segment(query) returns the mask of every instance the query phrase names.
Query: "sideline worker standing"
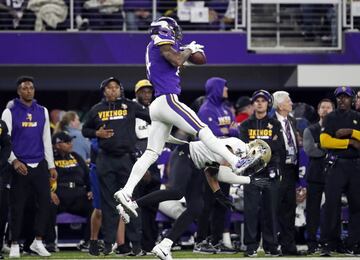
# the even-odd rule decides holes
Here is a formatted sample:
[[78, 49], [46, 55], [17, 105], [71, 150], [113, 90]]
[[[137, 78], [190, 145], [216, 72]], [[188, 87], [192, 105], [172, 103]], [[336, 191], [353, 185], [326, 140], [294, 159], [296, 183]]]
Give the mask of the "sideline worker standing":
[[334, 94], [336, 98], [337, 109], [325, 118], [324, 123], [320, 137], [320, 141], [322, 148], [328, 149], [330, 166], [327, 174], [325, 188], [325, 194], [324, 217], [321, 228], [321, 239], [324, 244], [321, 254], [323, 256], [330, 256], [336, 245], [338, 238], [338, 220], [341, 208], [341, 198], [342, 192], [346, 193], [349, 205], [350, 218], [349, 225], [348, 247], [353, 254], [360, 255], [360, 163], [360, 158], [359, 154], [360, 146], [360, 114], [351, 109], [352, 102], [355, 95], [354, 91], [349, 87], [340, 87], [335, 90]]
[[324, 173], [326, 151], [320, 147], [320, 139], [321, 127], [323, 126], [323, 122], [326, 115], [334, 110], [334, 103], [328, 99], [322, 99], [318, 104], [318, 113], [320, 120], [316, 123], [311, 125], [304, 130], [303, 139], [303, 145], [305, 153], [309, 156], [309, 165], [306, 173], [307, 187], [306, 210], [306, 226], [307, 234], [308, 254], [313, 254], [319, 249], [319, 245], [316, 234], [320, 224], [320, 214], [322, 195], [324, 190], [325, 180], [325, 171]]
[[99, 151], [96, 163], [100, 186], [102, 212], [103, 216], [102, 221], [102, 225], [105, 245], [104, 254], [107, 255], [112, 252], [112, 245], [116, 240], [116, 236], [119, 219], [119, 215], [116, 209], [117, 204], [113, 196], [114, 193], [124, 186], [129, 176], [134, 160], [133, 155], [136, 141], [135, 128], [135, 118], [140, 118], [150, 122], [150, 118], [147, 109], [137, 103], [127, 99], [122, 96], [123, 90], [119, 80], [113, 76], [101, 82], [101, 91], [103, 92], [104, 98], [101, 102], [93, 106], [89, 113], [89, 116], [83, 127], [82, 132], [85, 137], [92, 138], [97, 137], [99, 142]]
[[260, 177], [272, 179], [271, 186], [261, 188], [253, 184], [246, 185], [244, 188], [244, 205], [245, 227], [245, 234], [244, 241], [247, 248], [245, 256], [253, 257], [257, 255], [257, 250], [259, 246], [259, 242], [258, 231], [261, 230], [263, 241], [263, 247], [266, 254], [272, 256], [279, 256], [277, 233], [277, 206], [279, 183], [280, 151], [282, 149], [282, 140], [281, 125], [275, 118], [271, 118], [267, 115], [272, 106], [272, 96], [267, 90], [258, 90], [253, 93], [251, 100], [255, 113], [242, 123], [240, 127], [240, 139], [246, 143], [256, 139], [261, 139], [268, 143], [271, 148], [272, 154], [272, 158], [267, 167], [257, 174]]
[[3, 111], [2, 118], [7, 124], [12, 143], [12, 151], [9, 160], [13, 167], [10, 195], [10, 230], [12, 243], [9, 258], [20, 257], [20, 250], [18, 242], [20, 237], [24, 214], [24, 209], [30, 195], [35, 195], [37, 212], [35, 220], [34, 232], [36, 236], [30, 247], [31, 250], [42, 256], [49, 256], [51, 255], [45, 248], [42, 242], [42, 238], [46, 230], [49, 217], [50, 201], [50, 192], [49, 177], [56, 180], [57, 174], [55, 167], [51, 142], [49, 116], [46, 108], [38, 104], [34, 99], [35, 91], [33, 77], [22, 76], [17, 81], [17, 92], [20, 98], [14, 99], [12, 106]]

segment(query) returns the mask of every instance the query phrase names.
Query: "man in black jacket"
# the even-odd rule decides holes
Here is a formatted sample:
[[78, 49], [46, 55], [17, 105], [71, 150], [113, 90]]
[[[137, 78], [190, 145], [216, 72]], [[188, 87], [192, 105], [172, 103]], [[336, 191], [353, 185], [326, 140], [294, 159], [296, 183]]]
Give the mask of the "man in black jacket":
[[288, 92], [284, 91], [277, 91], [273, 93], [274, 101], [273, 107], [276, 110], [275, 117], [280, 122], [282, 127], [283, 147], [281, 150], [280, 171], [281, 178], [280, 179], [278, 213], [280, 233], [279, 242], [281, 246], [282, 255], [298, 255], [295, 240], [295, 222], [296, 200], [296, 184], [299, 178], [299, 171], [298, 160], [299, 153], [297, 137], [298, 133], [296, 129], [296, 120], [290, 116], [290, 112], [292, 112], [292, 102]]
[[135, 119], [140, 118], [150, 122], [149, 114], [146, 108], [131, 100], [124, 98], [122, 94], [123, 92], [120, 82], [117, 78], [112, 77], [104, 80], [101, 84], [101, 90], [104, 95], [104, 99], [99, 103], [93, 106], [89, 113], [89, 116], [83, 127], [82, 132], [85, 137], [92, 138], [98, 137], [99, 147], [99, 153], [97, 159], [97, 172], [99, 177], [101, 196], [102, 213], [103, 213], [102, 224], [105, 246], [104, 255], [112, 253], [112, 245], [115, 241], [119, 216], [116, 209], [117, 204], [113, 196], [115, 192], [124, 186], [129, 176], [134, 160], [135, 144], [137, 139], [135, 132]]
[[245, 255], [252, 257], [257, 255], [257, 250], [259, 246], [258, 230], [262, 233], [264, 251], [268, 255], [275, 256], [279, 256], [277, 233], [277, 204], [279, 184], [279, 172], [280, 156], [279, 152], [282, 144], [281, 140], [282, 136], [280, 123], [275, 118], [269, 118], [268, 113], [272, 105], [272, 97], [270, 93], [264, 90], [259, 90], [254, 92], [251, 99], [254, 109], [254, 114], [241, 124], [240, 129], [240, 139], [247, 143], [255, 139], [261, 139], [268, 143], [271, 148], [272, 154], [272, 158], [267, 167], [257, 175], [272, 179], [271, 185], [266, 187], [259, 187], [252, 184], [244, 186], [244, 205], [245, 227], [244, 241], [247, 248]]
[[320, 147], [320, 138], [321, 128], [323, 124], [323, 120], [327, 114], [334, 110], [334, 103], [328, 99], [322, 99], [318, 104], [318, 113], [320, 120], [316, 123], [311, 125], [304, 130], [303, 139], [303, 145], [305, 153], [309, 156], [309, 164], [306, 175], [307, 181], [306, 217], [307, 240], [308, 246], [308, 253], [311, 254], [318, 250], [319, 243], [317, 240], [316, 236], [320, 223], [320, 212], [322, 196], [324, 191], [325, 175], [325, 171], [324, 173], [326, 151]]
[[[7, 208], [7, 201], [6, 196], [2, 196], [6, 194], [2, 176], [5, 170], [5, 166], [9, 163], [7, 161], [10, 155], [11, 149], [11, 140], [9, 135], [8, 134], [8, 129], [6, 124], [4, 121], [0, 120], [0, 208], [3, 209]], [[5, 224], [7, 220], [6, 217], [7, 214], [2, 214], [4, 213], [3, 211], [0, 215], [0, 232], [1, 236], [0, 247], [1, 250], [2, 249], [3, 243], [3, 239], [2, 239], [4, 234]], [[0, 250], [0, 259], [3, 259], [3, 257]]]

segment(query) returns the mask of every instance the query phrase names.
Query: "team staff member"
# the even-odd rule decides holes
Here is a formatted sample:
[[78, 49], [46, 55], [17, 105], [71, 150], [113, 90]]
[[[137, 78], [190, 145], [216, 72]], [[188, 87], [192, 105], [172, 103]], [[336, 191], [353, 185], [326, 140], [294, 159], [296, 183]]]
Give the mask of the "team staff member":
[[320, 139], [321, 146], [328, 150], [331, 165], [327, 173], [325, 188], [325, 201], [323, 218], [321, 233], [321, 239], [324, 245], [321, 255], [328, 256], [335, 246], [338, 238], [338, 218], [341, 208], [340, 202], [342, 192], [346, 193], [349, 205], [350, 218], [348, 244], [349, 248], [356, 255], [360, 255], [360, 173], [360, 158], [359, 154], [360, 146], [360, 114], [351, 109], [352, 101], [355, 95], [354, 91], [349, 87], [340, 87], [335, 90], [334, 94], [336, 98], [337, 109], [325, 118]]
[[[10, 137], [8, 134], [8, 129], [6, 124], [4, 121], [0, 120], [0, 209], [7, 209], [7, 202], [4, 189], [5, 189], [3, 181], [3, 176], [11, 150], [11, 142]], [[1, 251], [3, 244], [3, 238], [6, 220], [7, 220], [7, 214], [3, 214], [6, 212], [1, 211], [0, 218], [0, 232], [1, 236], [0, 245], [0, 259], [4, 259], [1, 253]]]
[[[158, 226], [156, 220], [156, 216], [159, 204], [153, 204], [142, 208], [141, 213], [142, 231], [141, 248], [147, 252], [150, 252], [155, 245], [156, 240], [158, 236]], [[160, 172], [156, 164], [152, 164], [146, 172], [139, 185], [139, 197], [143, 196], [152, 192], [160, 189]], [[153, 99], [153, 87], [149, 80], [144, 79], [137, 82], [135, 86], [135, 90], [136, 102], [148, 109]], [[136, 121], [136, 130], [137, 139], [136, 147], [141, 153], [145, 152], [147, 144], [149, 127], [149, 123], [141, 119], [137, 118]], [[133, 246], [133, 251], [138, 254]]]
[[84, 160], [80, 155], [73, 151], [73, 146], [72, 141], [75, 137], [70, 135], [66, 132], [62, 131], [54, 134], [52, 138], [52, 143], [54, 147], [55, 163], [58, 174], [56, 189], [52, 191], [51, 196], [52, 200], [51, 215], [49, 229], [49, 236], [47, 242], [54, 244], [56, 236], [55, 237], [56, 214], [66, 212], [82, 216], [87, 218], [87, 222], [83, 239], [88, 243], [90, 236], [90, 219], [93, 209], [91, 199], [92, 201], [92, 193], [90, 189], [89, 176], [89, 169]]
[[335, 104], [329, 99], [322, 99], [318, 104], [318, 113], [320, 120], [316, 123], [311, 125], [304, 130], [303, 139], [303, 145], [305, 153], [309, 156], [309, 163], [306, 174], [307, 186], [306, 211], [306, 227], [307, 233], [308, 253], [311, 254], [316, 252], [320, 246], [316, 236], [320, 221], [320, 214], [322, 195], [324, 191], [325, 175], [325, 171], [324, 173], [326, 151], [320, 147], [320, 139], [321, 127], [323, 126], [323, 122], [326, 115], [334, 110]]
[[18, 242], [21, 231], [21, 225], [24, 215], [24, 208], [30, 195], [36, 193], [37, 213], [35, 220], [34, 232], [36, 237], [30, 247], [31, 250], [42, 256], [49, 256], [51, 255], [45, 248], [42, 242], [42, 238], [45, 232], [47, 226], [50, 206], [50, 192], [49, 177], [56, 180], [57, 174], [55, 167], [51, 142], [49, 116], [46, 108], [38, 104], [34, 99], [35, 91], [33, 77], [22, 76], [17, 81], [17, 91], [19, 98], [15, 99], [10, 107], [5, 109], [2, 115], [2, 119], [6, 122], [12, 142], [12, 150], [9, 161], [13, 166], [12, 178], [10, 194], [10, 228], [12, 243], [10, 251], [10, 257], [20, 257], [20, 251]]
[[295, 238], [295, 222], [296, 200], [296, 184], [299, 178], [299, 159], [298, 144], [297, 137], [296, 120], [290, 116], [290, 112], [292, 112], [292, 102], [289, 93], [285, 91], [278, 91], [273, 93], [275, 114], [276, 119], [280, 122], [282, 127], [283, 147], [280, 152], [281, 161], [280, 172], [281, 176], [279, 188], [278, 215], [280, 232], [279, 241], [281, 245], [281, 251], [283, 255], [297, 255], [299, 254], [296, 247]]
[[272, 151], [272, 157], [270, 162], [266, 168], [260, 172], [258, 176], [269, 178], [273, 180], [271, 185], [263, 188], [251, 184], [244, 186], [244, 206], [245, 228], [244, 241], [247, 248], [245, 256], [256, 256], [259, 245], [258, 231], [261, 230], [263, 241], [263, 246], [265, 253], [276, 257], [280, 254], [278, 250], [277, 229], [277, 210], [278, 190], [279, 186], [278, 179], [278, 175], [280, 160], [280, 156], [279, 152], [282, 147], [282, 136], [280, 123], [276, 119], [268, 117], [268, 112], [272, 106], [272, 97], [270, 93], [264, 90], [258, 90], [253, 93], [251, 100], [255, 113], [242, 123], [240, 127], [240, 139], [246, 143], [256, 139], [261, 139], [268, 143]]
[[[228, 97], [228, 89], [227, 82], [225, 79], [217, 77], [212, 77], [207, 80], [205, 85], [206, 97], [205, 101], [201, 106], [198, 113], [199, 118], [204, 122], [217, 137], [238, 137], [239, 131], [235, 122], [235, 116], [225, 101]], [[194, 252], [203, 253], [213, 253], [217, 252], [232, 253], [236, 253], [236, 251], [225, 246], [221, 241], [225, 230], [226, 217], [230, 215], [219, 203], [215, 198], [212, 191], [209, 186], [205, 184], [204, 200], [205, 202], [203, 211], [198, 221], [197, 242], [194, 248]], [[227, 183], [221, 183], [220, 185], [222, 190], [227, 197], [229, 195], [230, 185]], [[205, 241], [209, 234], [209, 229], [211, 232], [211, 241]]]
[[124, 98], [122, 94], [123, 91], [119, 79], [112, 77], [104, 80], [101, 84], [101, 91], [103, 92], [104, 98], [101, 102], [93, 106], [89, 113], [89, 116], [83, 127], [82, 132], [85, 137], [92, 138], [97, 137], [99, 144], [99, 151], [96, 163], [100, 186], [102, 214], [102, 225], [105, 245], [104, 254], [110, 254], [112, 251], [112, 245], [116, 240], [116, 236], [119, 217], [116, 208], [116, 202], [113, 196], [114, 193], [125, 185], [134, 162], [133, 154], [135, 149], [136, 138], [135, 131], [135, 118], [141, 118], [150, 123], [150, 118], [147, 109], [133, 101]]

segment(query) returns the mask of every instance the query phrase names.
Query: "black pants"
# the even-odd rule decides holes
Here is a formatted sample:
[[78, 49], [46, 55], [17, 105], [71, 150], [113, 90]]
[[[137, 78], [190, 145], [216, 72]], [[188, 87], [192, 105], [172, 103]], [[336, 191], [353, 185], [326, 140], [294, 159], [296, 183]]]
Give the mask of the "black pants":
[[321, 203], [322, 195], [324, 191], [324, 183], [308, 182], [307, 190], [306, 207], [306, 224], [307, 238], [307, 242], [309, 247], [317, 247], [319, 242], [317, 240], [317, 231], [320, 225], [320, 217]]
[[296, 182], [298, 178], [298, 168], [294, 165], [286, 165], [283, 169], [279, 187], [278, 217], [279, 227], [280, 231], [279, 242], [281, 246], [282, 250], [287, 250], [291, 251], [296, 250], [295, 235], [295, 221], [296, 199]]
[[263, 246], [264, 250], [276, 250], [278, 245], [277, 232], [277, 205], [279, 185], [278, 181], [274, 180], [271, 186], [263, 189], [251, 184], [244, 186], [244, 210], [245, 224], [244, 241], [248, 250], [257, 250], [259, 243], [259, 232], [261, 232], [263, 240]]
[[2, 250], [4, 242], [3, 240], [5, 233], [5, 227], [8, 220], [9, 204], [9, 189], [5, 187], [1, 180], [0, 182], [0, 251]]
[[47, 168], [47, 164], [45, 160], [42, 160], [35, 169], [28, 166], [28, 174], [25, 176], [13, 171], [10, 193], [10, 232], [12, 241], [18, 241], [21, 231], [21, 224], [23, 221], [25, 204], [28, 202], [28, 198], [34, 195], [36, 204], [31, 206], [36, 208], [36, 213], [34, 227], [35, 236], [44, 236], [47, 226], [49, 218], [50, 200], [49, 172]]
[[[147, 205], [141, 208], [142, 235], [141, 242], [141, 248], [149, 253], [155, 245], [158, 235], [158, 226], [156, 220], [156, 216], [158, 208], [158, 203], [151, 205]], [[151, 175], [151, 179], [148, 181], [142, 180], [139, 184], [139, 195], [140, 197], [151, 193], [160, 189], [160, 174], [156, 164], [154, 164], [148, 169]]]
[[158, 203], [162, 201], [173, 200], [178, 200], [185, 196], [187, 207], [186, 209], [175, 222], [172, 228], [166, 236], [170, 240], [175, 241], [185, 232], [190, 224], [199, 216], [202, 211], [203, 207], [202, 185], [204, 181], [204, 175], [201, 170], [196, 169], [190, 157], [188, 145], [183, 145], [175, 149], [170, 158], [170, 171], [169, 188], [166, 190], [161, 190], [153, 192], [137, 200], [137, 204], [141, 207]]
[[90, 222], [91, 216], [93, 209], [91, 200], [88, 200], [85, 188], [81, 187], [70, 188], [58, 186], [56, 193], [59, 196], [60, 203], [57, 207], [55, 204], [51, 204], [50, 219], [48, 227], [48, 232], [46, 238], [46, 243], [54, 243], [56, 238], [55, 231], [56, 219], [56, 215], [60, 213], [65, 212], [81, 216], [86, 218], [87, 220], [83, 239], [87, 242], [90, 238]]
[[349, 222], [349, 229], [348, 246], [351, 247], [357, 244], [360, 244], [360, 176], [360, 160], [344, 159], [338, 159], [333, 167], [329, 169], [326, 179], [325, 186], [325, 197], [326, 199], [324, 207], [324, 212], [321, 230], [321, 239], [330, 249], [336, 246], [338, 239], [338, 222], [341, 212], [341, 198], [342, 192], [345, 192], [349, 205], [349, 213], [350, 217]]
[[[197, 242], [200, 242], [206, 239], [210, 233], [211, 237], [211, 242], [215, 245], [222, 239], [222, 235], [224, 231], [225, 218], [227, 214], [228, 209], [226, 209], [216, 200], [210, 187], [205, 182], [204, 187], [205, 191], [204, 196], [204, 201], [205, 205], [200, 217], [199, 217], [197, 238]], [[226, 183], [220, 183], [220, 187], [223, 193], [228, 196], [229, 195], [230, 185]]]
[[[106, 154], [101, 151], [98, 155], [96, 162], [100, 188], [101, 198], [102, 220], [102, 227], [104, 238], [104, 242], [111, 244], [115, 242], [116, 240], [117, 229], [119, 220], [119, 215], [116, 209], [117, 203], [113, 196], [116, 191], [125, 186], [134, 162], [130, 154], [124, 154], [120, 156], [117, 156]], [[131, 221], [129, 225], [133, 222]]]

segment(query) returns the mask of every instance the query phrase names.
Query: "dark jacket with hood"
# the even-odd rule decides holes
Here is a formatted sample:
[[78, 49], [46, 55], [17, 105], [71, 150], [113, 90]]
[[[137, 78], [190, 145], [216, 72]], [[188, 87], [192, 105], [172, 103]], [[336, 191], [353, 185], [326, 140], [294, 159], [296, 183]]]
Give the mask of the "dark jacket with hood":
[[138, 103], [125, 98], [120, 98], [114, 102], [110, 102], [103, 100], [99, 103], [93, 106], [89, 112], [89, 115], [87, 120], [83, 126], [82, 132], [85, 137], [92, 138], [96, 138], [96, 132], [102, 125], [107, 129], [113, 129], [114, 135], [110, 138], [106, 139], [98, 138], [100, 150], [107, 154], [116, 155], [121, 155], [125, 153], [133, 153], [135, 149], [135, 145], [137, 138], [135, 132], [135, 118], [140, 118], [150, 123], [151, 122], [148, 110], [143, 106], [139, 105]]
[[[206, 124], [207, 124], [214, 134], [219, 137], [222, 136], [230, 136], [237, 137], [239, 133], [237, 129], [230, 128], [230, 125], [235, 121], [235, 117], [229, 106], [228, 106], [223, 97], [223, 92], [224, 88], [227, 84], [227, 82], [224, 78], [213, 77], [208, 79], [205, 86], [206, 94], [206, 99], [200, 108], [198, 114], [199, 118]], [[229, 129], [229, 134], [225, 135], [221, 132], [221, 128], [225, 128]]]

